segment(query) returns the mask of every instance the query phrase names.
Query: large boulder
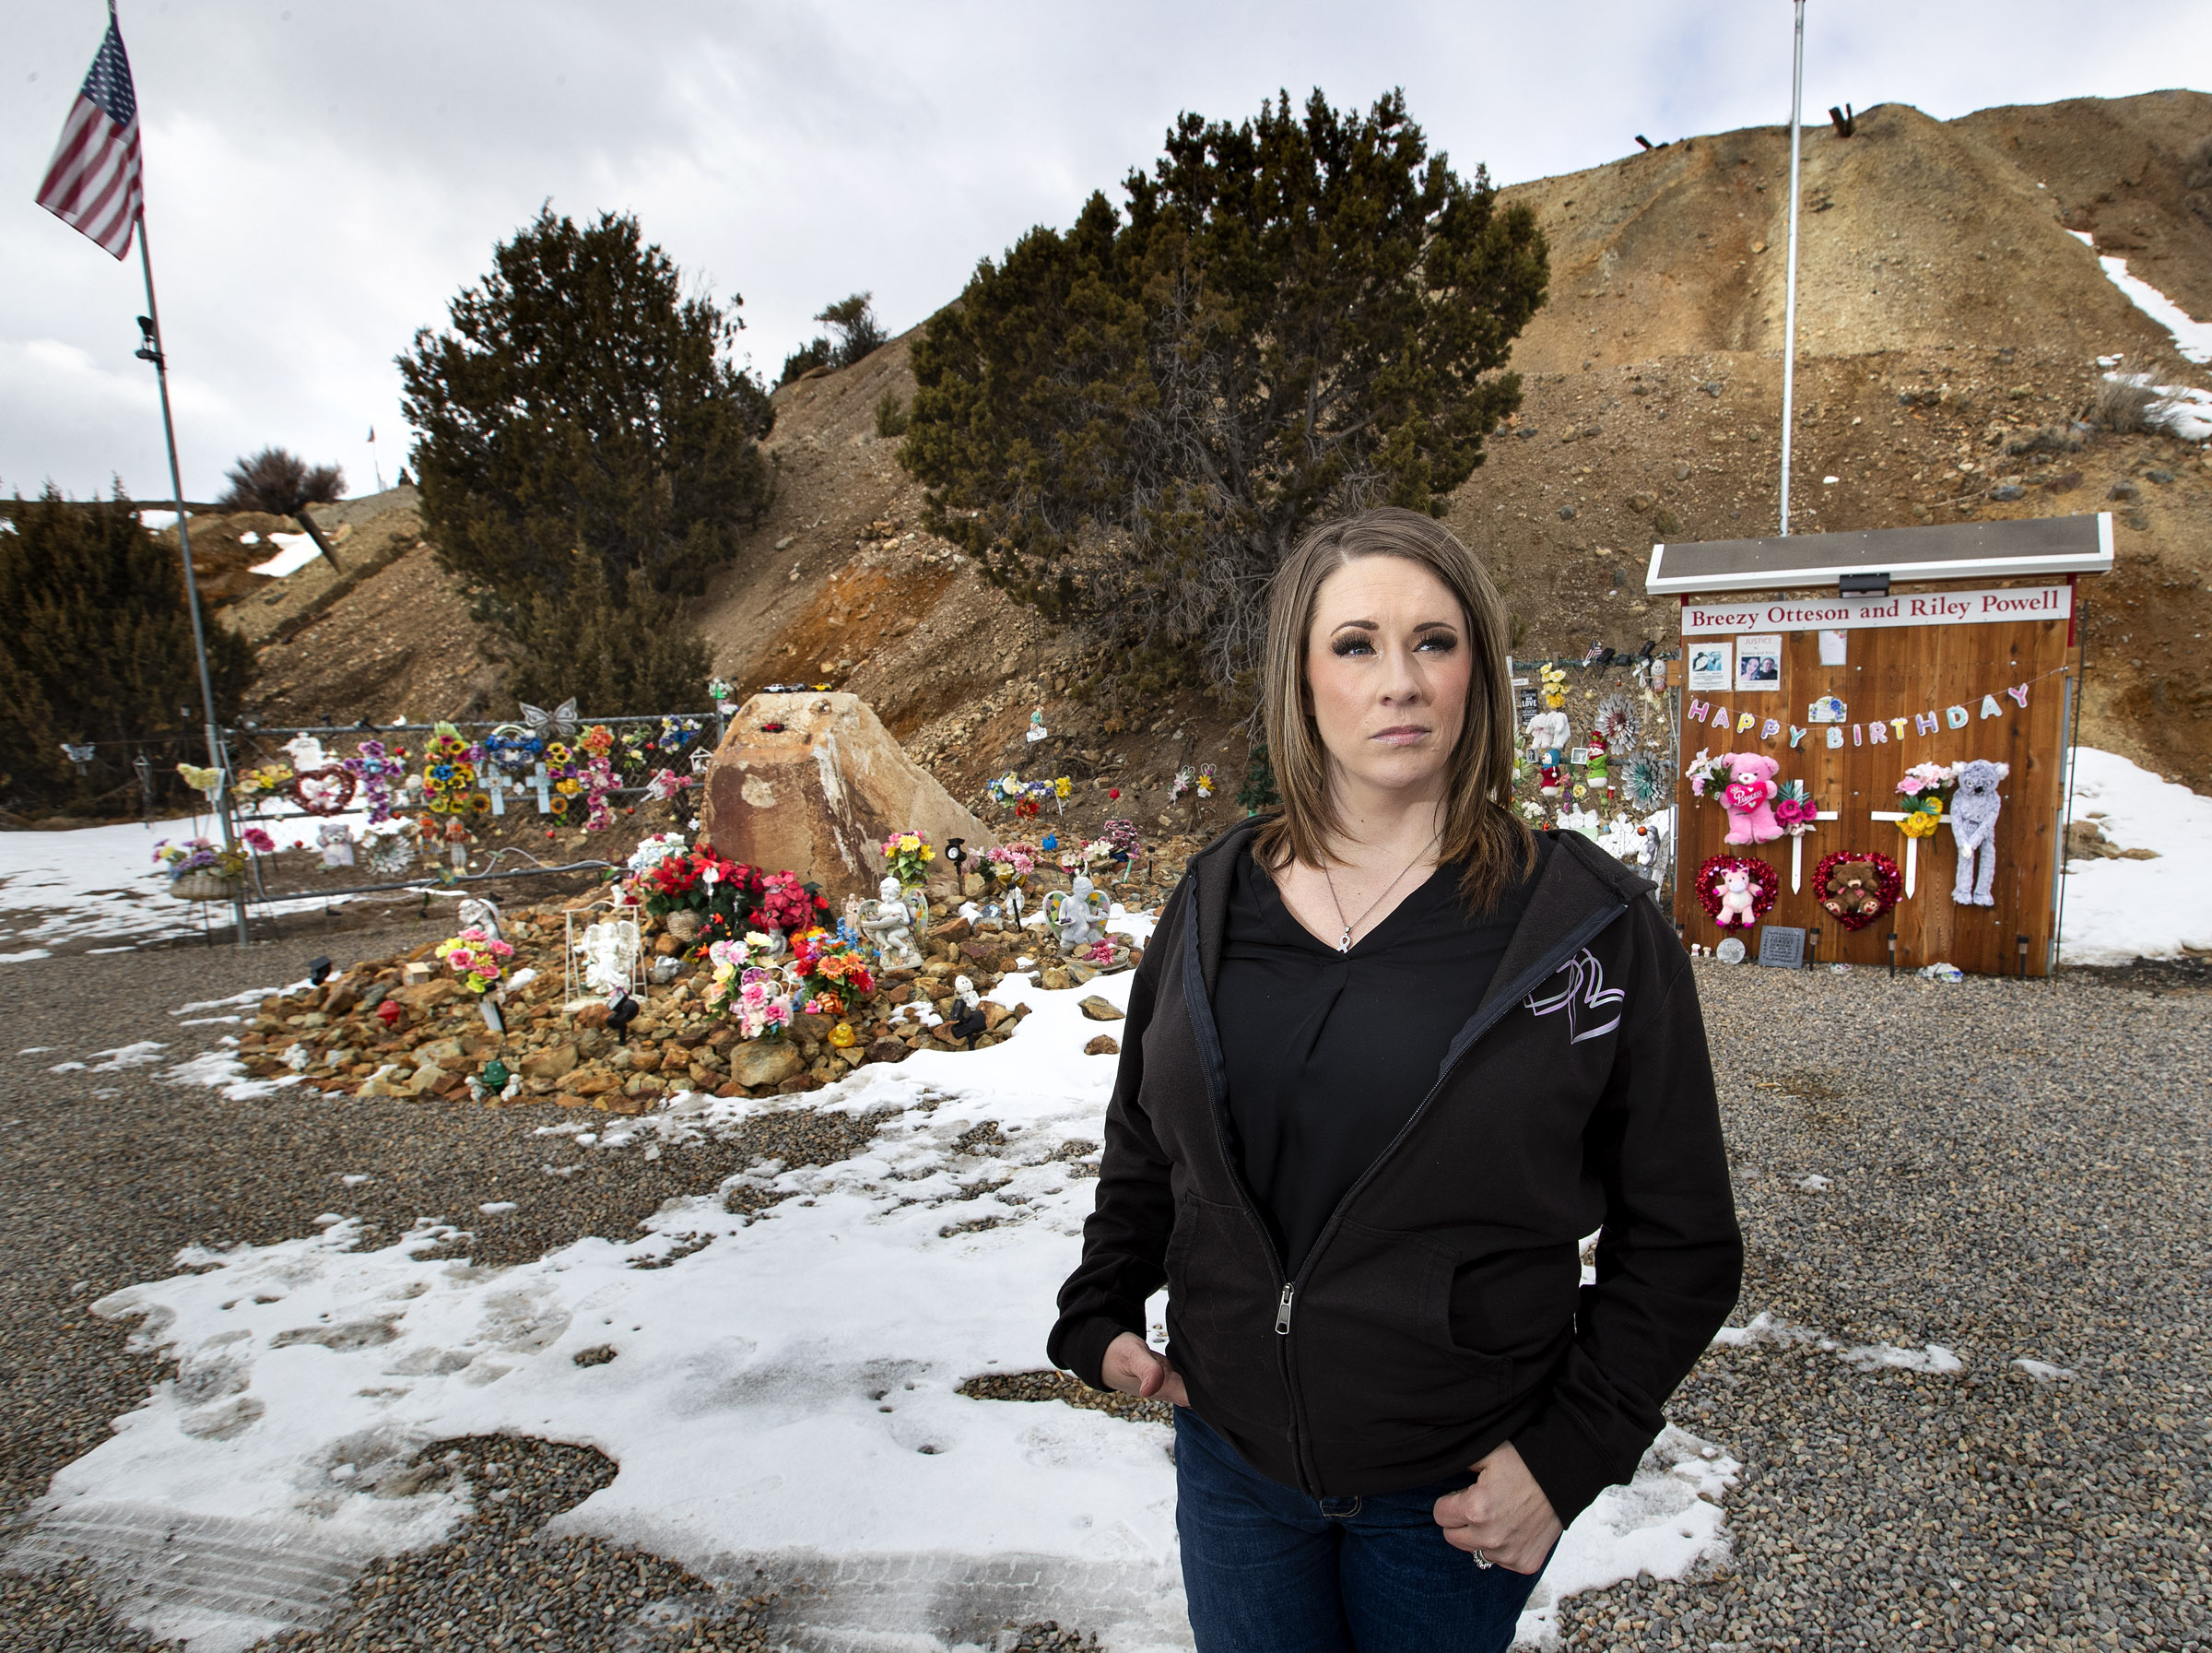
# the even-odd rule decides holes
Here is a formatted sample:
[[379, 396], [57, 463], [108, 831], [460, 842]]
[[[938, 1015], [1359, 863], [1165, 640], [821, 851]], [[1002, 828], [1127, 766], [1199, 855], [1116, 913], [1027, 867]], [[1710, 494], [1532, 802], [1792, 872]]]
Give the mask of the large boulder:
[[818, 691], [756, 694], [737, 710], [705, 776], [700, 833], [720, 855], [770, 870], [792, 869], [838, 903], [848, 893], [874, 894], [884, 871], [879, 843], [893, 831], [924, 832], [939, 853], [952, 836], [979, 851], [996, 842], [987, 828], [910, 758], [865, 702], [850, 693]]

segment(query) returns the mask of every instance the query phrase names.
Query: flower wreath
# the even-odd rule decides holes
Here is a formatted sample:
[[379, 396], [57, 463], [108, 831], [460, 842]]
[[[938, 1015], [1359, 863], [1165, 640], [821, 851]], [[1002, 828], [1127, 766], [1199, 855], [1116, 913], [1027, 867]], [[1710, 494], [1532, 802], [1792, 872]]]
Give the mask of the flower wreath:
[[1753, 901], [1753, 921], [1762, 920], [1774, 904], [1780, 892], [1779, 876], [1771, 865], [1754, 857], [1723, 854], [1711, 856], [1700, 867], [1696, 880], [1698, 900], [1710, 919], [1718, 920], [1722, 910], [1720, 894], [1717, 887], [1728, 873], [1739, 871], [1747, 874]]
[[[1814, 877], [1815, 889], [1823, 908], [1847, 930], [1854, 931], [1874, 923], [1895, 905], [1902, 891], [1902, 876], [1895, 861], [1880, 852], [1844, 850], [1827, 855], [1817, 866]], [[1876, 882], [1869, 891], [1877, 903], [1870, 911], [1844, 911], [1836, 901], [1841, 892], [1830, 888], [1830, 878], [1840, 866], [1862, 862], [1872, 867]]]

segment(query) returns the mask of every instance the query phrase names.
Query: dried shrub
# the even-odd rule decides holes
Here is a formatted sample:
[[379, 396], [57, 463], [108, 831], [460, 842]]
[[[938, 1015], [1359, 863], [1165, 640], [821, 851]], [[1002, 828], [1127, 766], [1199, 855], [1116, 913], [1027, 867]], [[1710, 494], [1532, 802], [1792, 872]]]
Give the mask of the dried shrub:
[[312, 466], [287, 450], [272, 445], [251, 456], [242, 456], [226, 474], [229, 486], [218, 502], [219, 509], [229, 512], [257, 512], [293, 517], [308, 504], [334, 502], [343, 497], [346, 488], [342, 467], [332, 465]]

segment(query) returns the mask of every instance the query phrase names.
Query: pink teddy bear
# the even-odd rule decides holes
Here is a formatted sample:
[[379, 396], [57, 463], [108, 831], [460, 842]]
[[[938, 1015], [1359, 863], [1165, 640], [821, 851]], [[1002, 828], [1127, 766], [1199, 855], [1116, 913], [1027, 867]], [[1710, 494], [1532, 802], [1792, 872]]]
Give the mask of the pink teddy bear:
[[1771, 842], [1783, 836], [1783, 829], [1776, 819], [1771, 801], [1780, 790], [1773, 778], [1779, 766], [1774, 759], [1757, 754], [1737, 754], [1729, 759], [1731, 781], [1723, 793], [1723, 801], [1730, 815], [1731, 830], [1724, 841], [1734, 845]]

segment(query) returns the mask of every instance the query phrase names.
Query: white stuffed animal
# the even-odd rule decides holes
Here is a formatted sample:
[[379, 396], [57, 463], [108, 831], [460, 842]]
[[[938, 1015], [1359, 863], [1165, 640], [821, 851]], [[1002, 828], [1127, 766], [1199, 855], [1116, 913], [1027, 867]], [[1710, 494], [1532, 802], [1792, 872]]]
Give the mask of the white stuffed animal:
[[2003, 804], [1996, 786], [2010, 773], [2007, 763], [1978, 760], [1960, 762], [1955, 769], [1956, 789], [1947, 809], [1959, 860], [1952, 896], [1955, 904], [1994, 905], [1993, 889], [1995, 864], [1994, 832]]
[[1735, 925], [1747, 928], [1753, 926], [1755, 900], [1748, 875], [1740, 870], [1730, 870], [1716, 882], [1716, 891], [1720, 896], [1720, 911], [1716, 917], [1716, 924], [1724, 928]]

